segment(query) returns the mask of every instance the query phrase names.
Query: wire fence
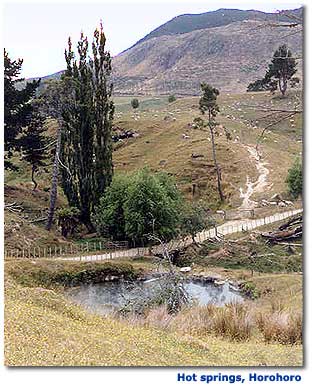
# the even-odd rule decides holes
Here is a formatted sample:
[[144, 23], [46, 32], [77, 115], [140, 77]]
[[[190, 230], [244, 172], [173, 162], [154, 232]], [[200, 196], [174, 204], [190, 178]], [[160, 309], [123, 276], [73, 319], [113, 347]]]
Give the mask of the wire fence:
[[[33, 258], [55, 258], [64, 260], [81, 261], [91, 261], [108, 260], [120, 258], [132, 258], [143, 256], [150, 256], [163, 253], [163, 247], [159, 245], [150, 247], [144, 247], [127, 249], [127, 242], [117, 243], [88, 242], [80, 244], [77, 249], [72, 245], [48, 247], [38, 247], [19, 250], [5, 250], [5, 259]], [[195, 237], [195, 241], [200, 243], [213, 238], [223, 236], [229, 234], [249, 231], [261, 226], [280, 221], [303, 212], [303, 209], [296, 209], [256, 219], [231, 221], [216, 227], [198, 233]], [[189, 236], [179, 240], [173, 240], [166, 244], [168, 251], [184, 248], [193, 243], [193, 237]]]
[[100, 253], [106, 252], [111, 253], [114, 251], [120, 251], [124, 250], [128, 248], [128, 242], [89, 241], [74, 244], [54, 245], [46, 246], [38, 247], [40, 246], [30, 247], [21, 249], [13, 248], [9, 248], [5, 249], [5, 258], [8, 259], [31, 258], [55, 258], [74, 255], [78, 255], [80, 256], [87, 255], [91, 253]]

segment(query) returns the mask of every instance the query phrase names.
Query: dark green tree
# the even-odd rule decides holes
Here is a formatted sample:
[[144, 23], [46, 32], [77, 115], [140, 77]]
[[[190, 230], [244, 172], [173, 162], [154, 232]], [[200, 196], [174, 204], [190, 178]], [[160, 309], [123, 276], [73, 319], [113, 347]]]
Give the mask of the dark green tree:
[[297, 71], [297, 65], [296, 61], [292, 56], [292, 54], [285, 44], [279, 47], [275, 52], [272, 59], [265, 77], [266, 79], [270, 79], [274, 78], [277, 79], [278, 85], [282, 95], [284, 96], [286, 92], [287, 88], [288, 82]]
[[273, 91], [277, 90], [277, 81], [267, 77], [262, 78], [264, 79], [259, 79], [249, 84], [247, 88], [247, 91], [250, 92], [255, 91], [253, 92], [262, 91], [268, 91], [275, 92]]
[[176, 101], [176, 96], [172, 94], [173, 95], [169, 95], [168, 100], [169, 103], [171, 103], [175, 101]]
[[23, 159], [31, 165], [31, 179], [34, 184], [33, 190], [37, 190], [36, 189], [38, 185], [35, 179], [35, 174], [39, 168], [45, 166], [47, 162], [45, 162], [48, 157], [47, 148], [48, 141], [45, 135], [46, 129], [44, 126], [45, 118], [38, 110], [37, 107], [33, 112], [31, 120], [28, 126], [23, 132], [21, 140], [21, 146], [23, 157]]
[[293, 78], [293, 76], [297, 71], [297, 62], [292, 56], [291, 52], [286, 45], [281, 45], [275, 52], [266, 72], [264, 78], [256, 80], [248, 85], [247, 91], [264, 91], [268, 90], [272, 92], [275, 92], [279, 86], [280, 91], [283, 97], [285, 95], [288, 85], [289, 80], [292, 88], [299, 82], [299, 78]]
[[111, 60], [110, 53], [105, 50], [106, 39], [102, 27], [95, 31], [92, 46], [92, 57], [88, 58], [89, 46], [88, 39], [82, 34], [77, 46], [77, 60], [73, 50], [71, 40], [68, 41], [68, 48], [65, 52], [67, 68], [62, 79], [63, 88], [69, 90], [66, 102], [62, 104], [62, 114], [63, 122], [60, 154], [63, 166], [61, 170], [62, 186], [70, 205], [79, 209], [81, 213], [80, 218], [90, 231], [92, 231], [91, 212], [99, 202], [100, 197], [104, 190], [111, 182], [113, 173], [112, 152], [112, 125], [114, 110], [114, 105], [111, 97], [112, 91], [112, 85], [108, 80], [111, 73]]
[[69, 208], [63, 208], [59, 210], [58, 210], [57, 214], [58, 218], [58, 224], [61, 228], [61, 233], [63, 237], [73, 236], [79, 224], [79, 219], [80, 211], [76, 208], [71, 207]]
[[214, 225], [214, 220], [210, 217], [206, 208], [201, 202], [198, 203], [186, 204], [183, 211], [181, 227], [181, 234], [184, 236], [190, 235], [194, 243], [196, 243], [195, 236], [196, 238], [197, 233]]
[[297, 198], [300, 194], [301, 196], [302, 194], [303, 179], [302, 164], [299, 159], [297, 159], [289, 170], [286, 182], [288, 186], [288, 189], [293, 198]]
[[111, 237], [116, 240], [126, 240], [127, 238], [125, 227], [125, 214], [124, 209], [127, 198], [127, 190], [131, 180], [129, 175], [116, 175], [113, 179], [112, 184], [105, 190], [105, 194], [101, 197], [99, 205], [96, 208], [93, 217], [93, 222], [99, 234]]
[[40, 83], [40, 80], [26, 83], [25, 87], [23, 84], [24, 79], [19, 77], [23, 63], [23, 59], [13, 60], [10, 59], [6, 50], [4, 50], [4, 146], [5, 156], [4, 165], [6, 169], [16, 169], [16, 167], [10, 160], [14, 151], [20, 150], [21, 146], [20, 139], [20, 135], [24, 127], [26, 127], [30, 122], [32, 115], [33, 108], [31, 102]]
[[95, 213], [93, 219], [97, 229], [103, 235], [110, 236], [114, 239], [127, 239], [135, 245], [140, 245], [146, 243], [150, 240], [149, 236], [153, 235], [164, 240], [169, 240], [178, 234], [180, 222], [182, 205], [182, 198], [180, 193], [171, 177], [164, 173], [153, 174], [147, 169], [143, 169], [132, 175], [119, 176], [114, 178], [112, 184], [107, 188], [103, 197], [101, 198], [99, 206], [95, 209]]
[[203, 93], [199, 101], [199, 107], [202, 114], [208, 113], [208, 126], [210, 131], [212, 148], [212, 154], [214, 162], [217, 179], [217, 187], [221, 203], [224, 201], [224, 196], [222, 191], [221, 182], [221, 174], [220, 167], [217, 162], [216, 149], [214, 137], [214, 130], [216, 125], [215, 118], [219, 111], [219, 107], [217, 103], [217, 98], [219, 94], [219, 90], [205, 83], [201, 83], [201, 89]]
[[137, 109], [139, 106], [139, 100], [136, 98], [135, 98], [131, 100], [131, 105], [133, 109]]

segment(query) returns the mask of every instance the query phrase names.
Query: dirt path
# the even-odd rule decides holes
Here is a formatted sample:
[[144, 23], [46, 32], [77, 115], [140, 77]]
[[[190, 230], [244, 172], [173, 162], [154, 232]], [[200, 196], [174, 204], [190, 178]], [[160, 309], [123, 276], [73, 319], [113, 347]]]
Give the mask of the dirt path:
[[265, 166], [267, 163], [261, 161], [256, 150], [254, 146], [243, 145], [249, 153], [249, 157], [255, 162], [257, 170], [259, 175], [257, 180], [254, 183], [249, 176], [247, 176], [246, 189], [240, 188], [240, 198], [243, 198], [242, 203], [240, 207], [242, 209], [252, 209], [258, 205], [257, 201], [251, 200], [252, 194], [264, 192], [265, 189], [269, 184], [267, 180], [267, 177], [269, 173], [269, 169]]

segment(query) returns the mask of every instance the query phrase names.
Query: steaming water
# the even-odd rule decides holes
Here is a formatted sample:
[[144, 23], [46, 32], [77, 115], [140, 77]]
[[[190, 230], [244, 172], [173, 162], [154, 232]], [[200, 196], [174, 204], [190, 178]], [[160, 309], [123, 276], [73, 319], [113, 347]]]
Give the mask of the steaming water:
[[[158, 279], [142, 282], [137, 282], [134, 288], [127, 286], [120, 282], [108, 282], [99, 284], [85, 285], [78, 287], [67, 289], [67, 297], [74, 302], [81, 305], [91, 311], [103, 315], [107, 314], [117, 309], [123, 305], [127, 299], [133, 298], [135, 293], [138, 293], [138, 296], [144, 296], [150, 292], [155, 290], [160, 284]], [[185, 289], [193, 301], [201, 305], [205, 305], [210, 303], [221, 306], [231, 302], [239, 302], [243, 301], [243, 297], [238, 293], [230, 288], [229, 283], [218, 286], [211, 282], [205, 282], [198, 280], [191, 280], [184, 283]]]

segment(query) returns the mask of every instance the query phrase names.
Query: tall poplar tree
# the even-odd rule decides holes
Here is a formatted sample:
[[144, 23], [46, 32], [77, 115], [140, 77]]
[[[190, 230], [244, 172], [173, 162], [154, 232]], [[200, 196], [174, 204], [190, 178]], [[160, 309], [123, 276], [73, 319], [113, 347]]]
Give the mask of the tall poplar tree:
[[65, 88], [69, 90], [67, 102], [63, 104], [63, 109], [62, 113], [63, 123], [60, 154], [63, 166], [61, 170], [62, 186], [70, 205], [80, 210], [80, 218], [90, 231], [94, 228], [91, 223], [91, 214], [105, 188], [111, 183], [113, 173], [112, 152], [112, 125], [114, 110], [114, 105], [111, 97], [112, 93], [112, 85], [108, 79], [111, 73], [111, 57], [109, 52], [105, 50], [106, 39], [102, 27], [95, 30], [92, 45], [92, 57], [88, 57], [89, 45], [87, 37], [82, 33], [77, 46], [77, 58], [73, 50], [71, 39], [68, 40], [68, 48], [65, 52], [67, 68], [62, 79]]

